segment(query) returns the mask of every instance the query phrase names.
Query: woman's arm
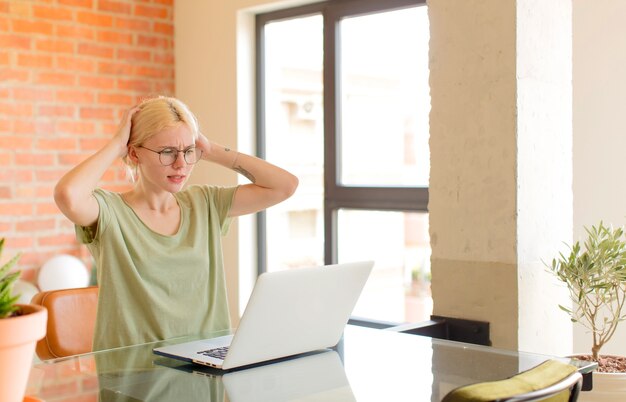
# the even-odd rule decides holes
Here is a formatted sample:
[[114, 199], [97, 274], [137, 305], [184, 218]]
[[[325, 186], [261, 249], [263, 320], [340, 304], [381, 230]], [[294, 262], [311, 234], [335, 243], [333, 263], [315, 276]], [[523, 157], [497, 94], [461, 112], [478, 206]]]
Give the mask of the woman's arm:
[[238, 152], [209, 141], [204, 135], [200, 134], [196, 145], [204, 152], [202, 159], [213, 162], [240, 173], [253, 183], [241, 185], [235, 194], [229, 214], [232, 217], [258, 212], [287, 199], [294, 193], [298, 185], [298, 178], [287, 171], [259, 158]]
[[127, 145], [130, 133], [132, 115], [139, 109], [135, 107], [126, 111], [116, 135], [101, 149], [93, 155], [72, 169], [61, 178], [54, 189], [54, 199], [61, 212], [70, 220], [77, 225], [86, 227], [91, 226], [98, 220], [99, 206], [93, 194], [98, 182], [105, 172], [117, 158], [123, 157], [127, 152]]

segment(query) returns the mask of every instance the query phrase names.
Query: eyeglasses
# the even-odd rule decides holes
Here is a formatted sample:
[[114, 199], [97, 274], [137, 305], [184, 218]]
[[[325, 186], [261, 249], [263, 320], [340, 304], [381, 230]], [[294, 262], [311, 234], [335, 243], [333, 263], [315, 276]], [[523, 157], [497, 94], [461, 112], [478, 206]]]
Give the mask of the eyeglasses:
[[160, 163], [165, 166], [169, 166], [175, 163], [178, 157], [178, 153], [183, 153], [184, 159], [186, 163], [191, 165], [197, 163], [201, 159], [202, 155], [202, 150], [199, 150], [194, 147], [191, 147], [183, 150], [179, 150], [174, 148], [165, 148], [160, 151], [156, 151], [141, 145], [138, 146], [150, 151], [158, 154]]

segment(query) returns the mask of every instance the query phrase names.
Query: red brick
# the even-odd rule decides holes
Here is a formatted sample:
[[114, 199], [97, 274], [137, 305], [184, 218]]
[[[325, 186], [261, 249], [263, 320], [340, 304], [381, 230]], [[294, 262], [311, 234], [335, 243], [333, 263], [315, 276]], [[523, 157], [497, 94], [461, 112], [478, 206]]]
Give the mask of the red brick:
[[132, 96], [122, 93], [111, 93], [113, 94], [106, 93], [102, 93], [98, 95], [98, 103], [103, 104], [127, 105], [129, 106], [133, 104], [133, 100]]
[[3, 13], [9, 13], [10, 10], [9, 3], [5, 1], [0, 1], [0, 12]]
[[12, 197], [12, 192], [10, 187], [8, 186], [0, 186], [0, 199], [8, 199]]
[[95, 73], [95, 62], [91, 60], [73, 57], [66, 57], [59, 56], [57, 59], [57, 67], [64, 71], [78, 71], [88, 73]]
[[38, 138], [36, 145], [37, 149], [43, 151], [48, 150], [63, 151], [72, 150], [76, 150], [78, 146], [77, 140], [74, 138], [58, 138], [52, 139], [42, 138]]
[[17, 58], [18, 66], [22, 67], [45, 68], [52, 68], [53, 59], [51, 55], [35, 54], [28, 53], [26, 54], [19, 54]]
[[26, 49], [30, 49], [32, 41], [31, 38], [23, 36], [17, 35], [7, 34], [9, 35], [0, 35], [0, 48], [5, 48]]
[[48, 186], [42, 187], [40, 186], [36, 188], [36, 192], [35, 196], [39, 198], [41, 198], [52, 199], [53, 197], [54, 190], [54, 186]]
[[95, 30], [91, 28], [77, 25], [63, 26], [60, 25], [56, 27], [57, 35], [66, 39], [74, 39], [95, 40]]
[[35, 49], [41, 51], [45, 51], [57, 53], [74, 53], [74, 44], [69, 41], [54, 40], [46, 39], [38, 39], [35, 43]]
[[113, 18], [110, 16], [92, 12], [86, 12], [82, 11], [77, 13], [77, 22], [92, 26], [107, 27], [111, 27], [113, 24]]
[[13, 166], [13, 150], [8, 151], [10, 152], [0, 152], [0, 166], [6, 167], [7, 166]]
[[59, 4], [64, 5], [71, 6], [89, 8], [90, 10], [93, 6], [93, 0], [57, 0]]
[[67, 171], [59, 169], [57, 170], [37, 170], [35, 173], [35, 178], [37, 181], [50, 182], [57, 182]]
[[43, 220], [29, 220], [16, 223], [16, 231], [33, 231], [50, 229], [54, 229], [56, 225], [55, 219], [45, 219]]
[[151, 27], [151, 23], [149, 21], [138, 19], [118, 17], [115, 20], [115, 27], [118, 28], [125, 29], [142, 32], [146, 32], [150, 31]]
[[122, 63], [103, 62], [98, 64], [98, 74], [128, 75], [133, 75], [135, 70], [134, 66], [132, 64]]
[[74, 153], [70, 154], [59, 154], [58, 159], [60, 165], [65, 166], [70, 166], [72, 167], [77, 165], [86, 159], [89, 155], [85, 155], [84, 153]]
[[158, 49], [168, 50], [172, 48], [172, 40], [169, 38], [159, 37], [153, 36], [139, 35], [137, 44], [140, 46], [149, 47], [160, 48]]
[[95, 96], [93, 92], [80, 90], [58, 90], [56, 93], [56, 97], [57, 101], [64, 102], [79, 103], [84, 104], [93, 103]]
[[167, 65], [171, 66], [173, 71], [174, 62], [175, 62], [174, 54], [170, 52], [162, 54], [157, 53], [155, 54], [153, 59], [155, 63], [160, 64]]
[[131, 10], [131, 4], [124, 3], [117, 1], [103, 0], [99, 0], [98, 5], [98, 10], [103, 11], [107, 11], [117, 13], [130, 14]]
[[112, 89], [114, 86], [114, 79], [106, 77], [98, 76], [80, 76], [79, 79], [79, 85], [82, 87], [96, 88], [105, 89]]
[[[34, 210], [33, 206], [28, 204], [22, 203], [10, 202], [8, 203], [0, 202], [0, 215], [7, 216], [13, 216], [26, 215], [31, 216]], [[8, 247], [8, 243], [6, 246]], [[7, 244], [8, 240], [7, 238]]]
[[18, 166], [48, 166], [53, 165], [54, 161], [54, 154], [49, 154], [16, 153], [15, 156], [16, 165]]
[[71, 86], [75, 85], [76, 81], [75, 75], [71, 74], [59, 73], [43, 72], [38, 74], [35, 83], [38, 84], [46, 84], [67, 86]]
[[17, 33], [36, 34], [51, 35], [53, 31], [53, 26], [51, 23], [43, 21], [33, 21], [13, 19], [12, 23], [13, 31]]
[[33, 112], [33, 107], [29, 104], [22, 104], [4, 103], [0, 103], [0, 115], [4, 114], [12, 116], [32, 116]]
[[174, 25], [169, 23], [158, 22], [154, 22], [153, 32], [158, 33], [164, 34], [169, 36], [173, 36], [174, 30]]
[[109, 138], [100, 138], [96, 139], [88, 138], [81, 138], [80, 141], [80, 149], [89, 151], [98, 150], [105, 146], [110, 140]]
[[113, 110], [110, 108], [91, 108], [85, 107], [80, 109], [80, 119], [100, 119], [111, 120], [113, 117]]
[[[29, 237], [10, 236], [5, 238], [5, 245], [6, 249], [15, 249], [20, 250], [28, 247], [32, 247], [33, 243], [33, 239]], [[33, 208], [29, 205], [25, 205], [21, 204], [16, 206], [20, 208], [24, 207], [28, 207]], [[8, 206], [12, 204], [0, 204], [0, 211], [5, 205]], [[7, 253], [11, 256], [15, 255], [17, 253]], [[20, 262], [21, 264], [21, 257]]]
[[38, 109], [38, 115], [45, 116], [68, 117], [75, 117], [75, 106], [51, 105], [41, 105]]
[[16, 136], [6, 136], [2, 135], [0, 138], [0, 149], [27, 149], [31, 147], [33, 142], [32, 137]]
[[36, 132], [36, 126], [35, 122], [30, 119], [26, 121], [16, 120], [14, 120], [13, 125], [13, 133], [16, 134], [35, 134]]
[[58, 20], [73, 21], [73, 13], [70, 9], [63, 7], [49, 7], [45, 6], [33, 5], [33, 9], [32, 7], [34, 17], [38, 18]]
[[29, 81], [30, 77], [30, 72], [23, 70], [17, 70], [9, 68], [2, 68], [0, 71], [0, 82], [6, 82], [10, 81], [21, 82], [25, 82]]
[[11, 61], [10, 54], [7, 52], [0, 52], [0, 65], [6, 65], [10, 64], [10, 59]]
[[154, 3], [169, 6], [173, 6], [174, 2], [174, 0], [154, 0]]
[[170, 81], [160, 80], [156, 82], [155, 81], [153, 91], [162, 95], [167, 96], [173, 96], [175, 95], [175, 91], [174, 84], [173, 80]]
[[57, 128], [60, 132], [72, 134], [85, 135], [90, 135], [94, 134], [95, 130], [94, 123], [90, 122], [70, 121], [62, 121], [57, 124]]
[[83, 43], [78, 45], [78, 54], [95, 56], [109, 59], [113, 57], [114, 52], [114, 48], [109, 46], [104, 46], [87, 43]]
[[15, 199], [19, 199], [32, 200], [35, 196], [35, 192], [33, 187], [21, 184], [15, 191]]
[[147, 67], [137, 66], [135, 74], [143, 77], [162, 78], [174, 78], [174, 73], [173, 69], [169, 68], [161, 68]]
[[[35, 213], [38, 215], [45, 215], [52, 214], [61, 215], [61, 213], [55, 203], [51, 202], [52, 203], [47, 203], [43, 204], [41, 203], [36, 205], [35, 209]], [[57, 179], [52, 181], [58, 181], [62, 175], [59, 175]]]
[[117, 88], [119, 89], [132, 90], [139, 91], [144, 93], [148, 93], [152, 92], [153, 86], [149, 81], [145, 80], [132, 80], [118, 79]]
[[125, 44], [129, 45], [133, 43], [133, 37], [131, 34], [112, 31], [102, 31], [98, 33], [98, 41], [119, 44]]
[[121, 60], [150, 62], [151, 58], [151, 52], [149, 51], [132, 50], [122, 49], [117, 49], [117, 58]]
[[26, 2], [22, 1], [11, 1], [9, 4], [9, 15], [16, 17], [18, 16], [23, 17], [32, 17], [32, 9], [31, 5]]
[[13, 88], [12, 97], [16, 100], [22, 100], [33, 101], [37, 100], [42, 101], [51, 101], [54, 97], [54, 91], [47, 89], [41, 89], [34, 87], [29, 86], [23, 87]]
[[159, 7], [140, 5], [136, 5], [134, 11], [134, 15], [152, 18], [159, 18], [164, 19], [168, 17], [168, 9], [163, 7]]

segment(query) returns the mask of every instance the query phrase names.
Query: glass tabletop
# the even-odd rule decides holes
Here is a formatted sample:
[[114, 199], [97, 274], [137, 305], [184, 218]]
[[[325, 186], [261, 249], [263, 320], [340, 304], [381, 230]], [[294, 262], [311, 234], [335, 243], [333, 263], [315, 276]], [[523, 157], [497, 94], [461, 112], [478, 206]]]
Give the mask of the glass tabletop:
[[[348, 325], [337, 348], [230, 372], [224, 372], [155, 355], [151, 352], [154, 347], [224, 334], [220, 333], [171, 340], [115, 349], [37, 363], [33, 366], [26, 394], [47, 401], [172, 401], [176, 402], [193, 401], [231, 402], [288, 401], [300, 400], [313, 401], [440, 401], [445, 394], [456, 387], [472, 383], [507, 378], [555, 357], [529, 353], [518, 352]], [[593, 371], [596, 364], [565, 358], [556, 358], [564, 362], [577, 365], [582, 373]]]

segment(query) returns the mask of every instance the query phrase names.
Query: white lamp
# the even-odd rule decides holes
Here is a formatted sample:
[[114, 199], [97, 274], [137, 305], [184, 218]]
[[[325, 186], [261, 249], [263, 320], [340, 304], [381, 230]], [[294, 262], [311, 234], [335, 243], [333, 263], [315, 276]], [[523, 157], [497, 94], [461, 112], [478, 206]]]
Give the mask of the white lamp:
[[46, 261], [40, 269], [38, 276], [38, 284], [41, 291], [85, 287], [89, 285], [89, 274], [87, 269], [81, 260], [76, 257], [69, 255], [58, 255]]
[[20, 279], [18, 279], [14, 284], [12, 292], [13, 295], [19, 295], [18, 304], [30, 304], [31, 301], [34, 295], [38, 293], [39, 289], [35, 285], [30, 282], [25, 281]]

